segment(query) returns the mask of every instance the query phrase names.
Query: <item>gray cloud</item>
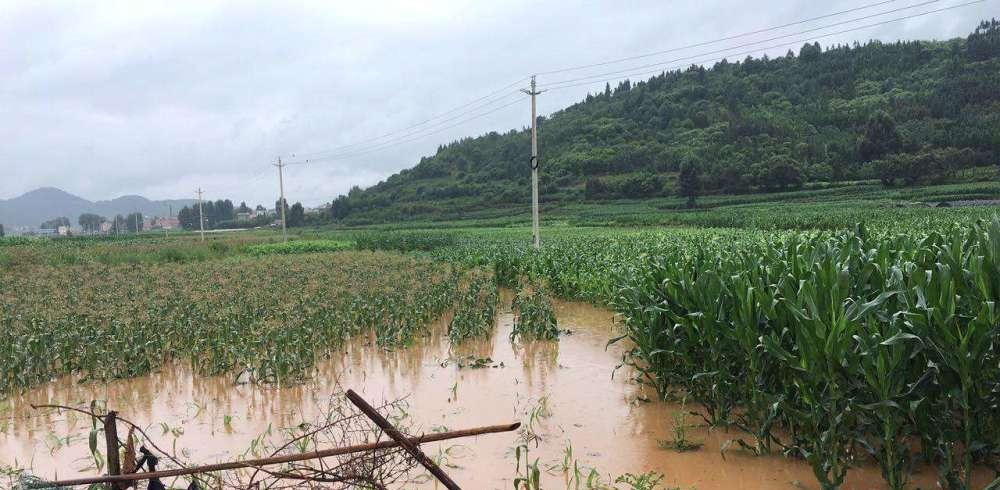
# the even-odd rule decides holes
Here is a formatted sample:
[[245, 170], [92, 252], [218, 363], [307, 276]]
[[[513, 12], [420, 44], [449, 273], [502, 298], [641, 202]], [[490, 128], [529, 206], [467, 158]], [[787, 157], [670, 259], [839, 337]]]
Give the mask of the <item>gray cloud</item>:
[[[334, 148], [403, 128], [481, 96], [531, 73], [681, 46], [862, 5], [864, 0], [823, 2], [655, 1], [610, 2], [446, 1], [417, 2], [399, 0], [383, 2], [6, 2], [0, 5], [0, 131], [0, 198], [8, 198], [47, 184], [93, 199], [105, 199], [124, 194], [142, 194], [152, 198], [185, 198], [202, 186], [210, 195], [264, 203], [273, 201], [277, 187], [273, 158]], [[524, 127], [528, 122], [526, 102], [408, 143], [351, 158], [288, 168], [286, 187], [290, 199], [319, 205], [354, 185], [370, 185], [434, 152], [438, 144], [488, 131]], [[989, 1], [975, 6], [820, 40], [822, 45], [872, 39], [940, 39], [966, 35], [993, 7]], [[604, 86], [602, 82], [543, 95], [539, 102], [542, 113], [557, 110]], [[540, 79], [544, 83], [717, 49], [724, 44], [619, 65]], [[866, 13], [915, 4], [920, 0], [898, 0]], [[955, 4], [942, 1], [910, 13]], [[769, 54], [784, 54], [786, 46]]]

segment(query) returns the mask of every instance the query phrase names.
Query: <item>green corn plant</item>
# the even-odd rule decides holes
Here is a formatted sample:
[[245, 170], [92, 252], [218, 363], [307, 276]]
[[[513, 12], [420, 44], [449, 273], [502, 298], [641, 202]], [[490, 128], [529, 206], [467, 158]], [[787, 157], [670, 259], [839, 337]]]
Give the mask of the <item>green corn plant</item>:
[[672, 319], [663, 305], [663, 284], [670, 274], [663, 258], [643, 256], [636, 267], [624, 271], [618, 281], [623, 283], [613, 300], [614, 309], [624, 316], [624, 333], [608, 341], [608, 346], [627, 340], [632, 346], [623, 354], [622, 365], [633, 368], [637, 374], [635, 381], [653, 386], [660, 400], [665, 400], [671, 387], [679, 383], [687, 373], [678, 368], [678, 356], [671, 348]]
[[471, 277], [463, 295], [459, 297], [454, 314], [448, 325], [448, 333], [450, 341], [455, 345], [467, 339], [486, 336], [493, 331], [496, 313], [496, 307], [499, 301], [499, 292], [495, 276], [487, 275], [478, 275]]
[[736, 392], [736, 377], [741, 374], [741, 359], [736, 354], [732, 335], [729, 329], [727, 317], [731, 294], [726, 284], [714, 269], [718, 262], [707, 267], [696, 260], [692, 269], [686, 270], [680, 280], [667, 282], [667, 304], [673, 306], [675, 325], [673, 329], [674, 346], [677, 350], [677, 356], [685, 360], [685, 370], [690, 373], [683, 381], [685, 392], [703, 407], [707, 415], [706, 422], [712, 426], [729, 424], [732, 411], [738, 400]]
[[[541, 490], [541, 472], [538, 459], [531, 461], [529, 455], [529, 450], [528, 445], [525, 444], [515, 447], [515, 477], [513, 481], [513, 486], [514, 490]], [[522, 467], [522, 458], [523, 460], [523, 470]]]
[[795, 245], [795, 253], [791, 256], [790, 278], [782, 285], [781, 324], [792, 333], [793, 344], [790, 349], [782, 346], [775, 333], [765, 337], [765, 346], [783, 365], [783, 372], [795, 389], [796, 396], [786, 404], [790, 419], [795, 426], [796, 448], [812, 467], [814, 474], [824, 490], [839, 488], [849, 468], [858, 415], [851, 391], [851, 378], [847, 371], [849, 366], [856, 363], [855, 337], [861, 325], [873, 311], [891, 297], [892, 293], [884, 293], [866, 302], [851, 296], [852, 279], [834, 244], [827, 241], [809, 244]]
[[673, 440], [658, 440], [657, 443], [660, 448], [672, 450], [679, 452], [685, 452], [699, 449], [704, 444], [692, 441], [687, 438], [688, 429], [692, 427], [687, 423], [687, 416], [686, 401], [682, 401], [680, 408], [670, 413], [673, 420]]
[[514, 314], [514, 325], [509, 337], [512, 343], [518, 338], [524, 340], [554, 340], [558, 339], [560, 332], [558, 328], [555, 312], [545, 290], [540, 283], [536, 282], [531, 284], [524, 284], [513, 300], [512, 307]]
[[990, 225], [980, 224], [973, 233], [965, 237], [955, 233], [950, 237], [931, 236], [931, 244], [937, 252], [937, 261], [932, 268], [918, 271], [911, 276], [905, 298], [907, 302], [906, 320], [915, 333], [929, 346], [929, 361], [940, 369], [939, 388], [931, 404], [935, 415], [927, 418], [923, 430], [933, 435], [939, 459], [940, 482], [945, 488], [972, 489], [972, 472], [977, 453], [987, 450], [995, 441], [985, 441], [986, 427], [996, 416], [996, 407], [989, 404], [999, 370], [989, 360], [995, 358], [1000, 317], [996, 309], [1000, 280], [996, 259], [1000, 250], [1000, 222], [994, 220]]
[[907, 440], [909, 434], [915, 429], [911, 415], [914, 411], [924, 409], [921, 405], [925, 402], [923, 390], [934, 371], [926, 371], [924, 376], [911, 383], [911, 375], [915, 367], [919, 368], [920, 355], [923, 345], [919, 337], [904, 331], [900, 328], [901, 320], [897, 314], [887, 321], [870, 322], [857, 336], [860, 352], [856, 358], [858, 406], [862, 412], [863, 429], [858, 440], [878, 463], [887, 485], [893, 489], [905, 488], [912, 465], [912, 459]]
[[754, 438], [753, 445], [746, 444], [742, 439], [737, 439], [738, 443], [755, 455], [771, 453], [773, 443], [778, 440], [772, 432], [779, 420], [784, 395], [775, 386], [780, 383], [775, 377], [774, 361], [761, 343], [762, 336], [770, 334], [772, 328], [770, 319], [774, 314], [773, 309], [776, 301], [774, 288], [769, 287], [768, 269], [756, 254], [744, 254], [741, 261], [745, 272], [731, 276], [734, 305], [731, 314], [731, 334], [738, 349], [738, 355], [744, 359], [743, 374], [738, 391], [741, 396], [742, 410], [735, 415], [735, 424]]

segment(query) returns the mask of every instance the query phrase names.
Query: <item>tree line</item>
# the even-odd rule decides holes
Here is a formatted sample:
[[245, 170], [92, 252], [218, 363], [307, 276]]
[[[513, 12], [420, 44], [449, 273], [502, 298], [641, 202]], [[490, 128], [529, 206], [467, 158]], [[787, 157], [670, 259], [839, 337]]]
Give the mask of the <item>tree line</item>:
[[[204, 212], [205, 229], [217, 229], [238, 228], [270, 225], [280, 218], [281, 202], [276, 200], [274, 208], [268, 209], [259, 204], [253, 208], [242, 202], [236, 207], [230, 199], [203, 202], [201, 208]], [[83, 213], [77, 218], [77, 223], [84, 234], [93, 234], [105, 231], [110, 234], [142, 232], [147, 226], [144, 217], [139, 211], [109, 218], [93, 213]], [[308, 224], [317, 224], [323, 220], [307, 214], [303, 205], [299, 201], [289, 206], [286, 201], [284, 206], [289, 227], [299, 227]], [[199, 206], [195, 205], [185, 206], [178, 212], [177, 219], [179, 226], [186, 230], [199, 230]], [[40, 223], [40, 229], [57, 229], [61, 226], [71, 227], [70, 219], [66, 217], [57, 217]], [[154, 229], [163, 218], [155, 217], [149, 222]], [[247, 215], [240, 220], [241, 213]]]
[[[230, 199], [212, 201], [204, 201], [200, 207], [196, 204], [185, 206], [178, 212], [178, 220], [181, 227], [186, 230], [200, 230], [199, 222], [203, 220], [205, 229], [225, 229], [249, 227], [266, 226], [276, 222], [281, 216], [282, 200], [276, 201], [274, 207], [269, 210], [258, 204], [255, 208], [250, 208], [244, 201], [236, 208]], [[284, 205], [288, 228], [304, 226], [307, 220], [304, 206], [298, 201], [289, 207], [286, 200]], [[238, 219], [240, 214], [254, 215], [243, 219]]]

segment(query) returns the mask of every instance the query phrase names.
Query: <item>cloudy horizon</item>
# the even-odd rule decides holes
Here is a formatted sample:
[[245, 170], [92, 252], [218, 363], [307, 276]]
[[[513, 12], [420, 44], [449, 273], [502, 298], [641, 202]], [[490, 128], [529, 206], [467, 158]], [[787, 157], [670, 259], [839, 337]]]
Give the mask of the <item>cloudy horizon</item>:
[[[0, 180], [0, 199], [8, 199], [43, 186], [56, 187], [93, 201], [134, 194], [153, 199], [187, 199], [201, 186], [210, 199], [226, 198], [255, 204], [272, 202], [277, 192], [276, 157], [300, 162], [304, 155], [353, 144], [348, 158], [291, 166], [284, 171], [287, 198], [315, 207], [356, 185], [370, 186], [434, 153], [438, 145], [488, 132], [523, 128], [529, 124], [528, 102], [511, 93], [527, 74], [670, 49], [872, 4], [877, 0], [769, 3], [766, 9], [735, 1], [711, 0], [694, 5], [668, 6], [662, 1], [644, 0], [628, 6], [589, 2], [550, 4], [517, 0], [502, 2], [415, 2], [393, 1], [363, 3], [293, 2], [176, 2], [165, 5], [141, 2], [6, 2], [0, 6], [0, 102], [5, 109], [0, 130], [6, 137], [0, 152], [5, 178]], [[896, 13], [820, 31], [816, 35], [964, 3], [954, 1], [898, 0], [844, 15], [765, 34], [577, 72], [539, 76], [542, 85], [670, 60], [712, 52], [737, 44], [897, 9]], [[990, 11], [994, 0], [970, 6], [819, 39], [821, 46], [871, 40], [945, 39], [967, 35]], [[543, 94], [538, 100], [540, 114], [552, 113], [604, 87], [601, 81]], [[504, 87], [496, 102], [469, 113], [485, 116], [466, 121], [460, 108], [423, 132], [411, 133], [405, 129]], [[406, 143], [379, 148], [393, 137], [357, 144], [391, 132]], [[782, 46], [753, 54], [781, 55], [793, 46]]]

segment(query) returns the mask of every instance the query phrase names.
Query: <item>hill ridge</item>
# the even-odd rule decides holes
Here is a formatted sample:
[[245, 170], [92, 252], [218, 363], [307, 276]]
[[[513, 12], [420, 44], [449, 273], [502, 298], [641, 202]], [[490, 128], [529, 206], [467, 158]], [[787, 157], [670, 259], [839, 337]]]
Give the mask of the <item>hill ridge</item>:
[[58, 217], [66, 217], [75, 225], [80, 214], [93, 213], [112, 218], [115, 214], [126, 214], [137, 211], [150, 215], [165, 216], [172, 210], [175, 215], [184, 206], [196, 202], [192, 199], [151, 200], [143, 196], [134, 194], [124, 195], [111, 199], [92, 201], [53, 186], [43, 186], [6, 200], [0, 199], [0, 223], [10, 229], [21, 227], [37, 227], [44, 221]]
[[[867, 42], [821, 48], [818, 43], [804, 44], [797, 54], [719, 62], [709, 68], [698, 66], [663, 73], [635, 83], [627, 79], [539, 120], [541, 200], [550, 203], [672, 196], [679, 194], [677, 174], [687, 164], [696, 170], [695, 193], [739, 193], [782, 190], [813, 183], [884, 179], [889, 184], [913, 185], [947, 180], [961, 167], [997, 164], [1000, 159], [1000, 21], [983, 22], [968, 37], [941, 41]], [[366, 189], [355, 188], [331, 201], [331, 218], [347, 225], [412, 220], [459, 219], [471, 212], [529, 204], [528, 130], [520, 129], [463, 138], [440, 146], [436, 153]], [[879, 139], [861, 144], [862, 137]]]

